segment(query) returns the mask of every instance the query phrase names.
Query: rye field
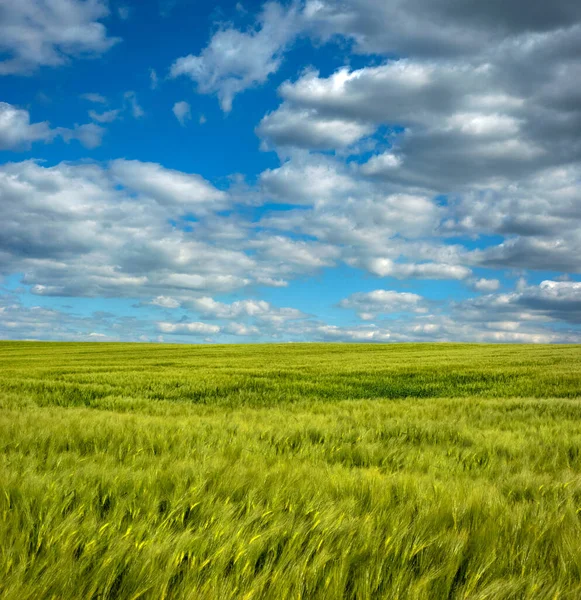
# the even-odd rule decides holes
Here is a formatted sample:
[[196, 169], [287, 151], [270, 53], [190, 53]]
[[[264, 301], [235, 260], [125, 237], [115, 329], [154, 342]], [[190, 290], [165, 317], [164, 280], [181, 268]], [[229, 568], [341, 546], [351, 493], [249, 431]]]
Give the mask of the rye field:
[[1, 342], [0, 347], [0, 597], [7, 600], [212, 599], [577, 599], [581, 598], [581, 346], [524, 346], [433, 344], [368, 345], [328, 344], [205, 346]]

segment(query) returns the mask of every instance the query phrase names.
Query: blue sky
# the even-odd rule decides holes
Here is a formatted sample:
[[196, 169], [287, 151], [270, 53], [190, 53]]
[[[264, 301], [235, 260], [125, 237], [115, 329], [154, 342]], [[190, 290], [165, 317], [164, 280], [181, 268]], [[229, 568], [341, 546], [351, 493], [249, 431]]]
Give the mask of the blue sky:
[[581, 342], [581, 95], [581, 5], [561, 0], [531, 10], [524, 0], [489, 3], [447, 0], [316, 0], [202, 3], [185, 0], [21, 0], [17, 3], [0, 2], [0, 339], [164, 341], [168, 342], [373, 341]]

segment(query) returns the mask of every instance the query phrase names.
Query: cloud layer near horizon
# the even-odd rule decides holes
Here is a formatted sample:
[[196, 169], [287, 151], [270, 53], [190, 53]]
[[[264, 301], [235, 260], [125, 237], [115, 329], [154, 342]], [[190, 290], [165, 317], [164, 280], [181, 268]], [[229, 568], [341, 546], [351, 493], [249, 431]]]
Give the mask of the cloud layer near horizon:
[[[45, 163], [15, 156], [0, 167], [0, 273], [15, 276], [36, 297], [121, 298], [134, 300], [158, 316], [132, 322], [114, 317], [82, 318], [29, 307], [10, 295], [0, 308], [0, 337], [35, 337], [44, 327], [57, 337], [86, 339], [104, 329], [106, 339], [243, 339], [380, 341], [439, 340], [530, 342], [581, 342], [581, 91], [581, 3], [561, 0], [532, 7], [523, 0], [488, 2], [444, 0], [309, 0], [284, 4], [267, 2], [245, 28], [221, 21], [205, 44], [167, 64], [167, 81], [188, 80], [199, 95], [215, 95], [222, 112], [236, 114], [238, 97], [269, 85], [283, 67], [294, 74], [277, 85], [275, 98], [252, 125], [263, 151], [277, 153], [278, 163], [247, 177], [214, 183], [203, 173], [169, 169], [160, 161], [119, 159]], [[80, 57], [104, 55], [120, 41], [107, 30], [108, 7], [105, 2], [23, 0], [18, 7], [0, 6], [0, 48], [7, 57], [0, 64], [0, 75], [28, 74], [40, 68], [56, 68]], [[67, 128], [32, 119], [28, 109], [0, 101], [0, 149], [16, 152], [60, 139], [80, 141], [88, 150], [100, 146], [106, 129], [125, 112], [140, 120], [145, 115], [136, 93], [120, 91], [124, 105], [114, 109], [99, 92], [85, 93], [92, 122]], [[280, 305], [260, 298], [266, 289], [291, 288], [298, 282], [311, 281], [314, 297], [321, 272], [354, 272], [365, 284], [328, 304], [328, 312]], [[295, 45], [308, 43], [319, 49], [335, 44], [346, 53], [343, 64], [323, 69], [311, 64], [289, 64]], [[167, 108], [184, 129], [192, 126], [192, 98], [176, 97]]]

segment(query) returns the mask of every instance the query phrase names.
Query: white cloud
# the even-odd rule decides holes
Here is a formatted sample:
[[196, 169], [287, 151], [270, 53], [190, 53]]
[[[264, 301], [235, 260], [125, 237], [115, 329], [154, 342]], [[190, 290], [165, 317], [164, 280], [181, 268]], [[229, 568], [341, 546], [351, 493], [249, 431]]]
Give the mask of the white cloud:
[[289, 321], [301, 320], [307, 317], [304, 313], [297, 309], [289, 307], [278, 308], [263, 300], [246, 300], [236, 301], [230, 304], [219, 302], [210, 297], [201, 297], [189, 300], [185, 304], [200, 314], [203, 318], [233, 319], [243, 317], [249, 317], [264, 322], [276, 323], [280, 324]]
[[72, 129], [66, 128], [57, 128], [55, 131], [67, 142], [74, 140], [78, 141], [87, 148], [94, 148], [100, 146], [105, 132], [105, 129], [93, 123], [87, 123], [89, 124], [75, 125]]
[[185, 126], [187, 121], [191, 120], [191, 109], [189, 103], [185, 101], [180, 101], [175, 103], [172, 110], [180, 125]]
[[260, 176], [261, 191], [269, 198], [279, 202], [297, 205], [323, 205], [331, 203], [338, 197], [342, 197], [359, 191], [359, 187], [350, 175], [339, 170], [336, 164], [323, 158], [308, 156], [306, 158], [296, 157], [275, 169], [268, 169], [262, 172]]
[[200, 322], [181, 323], [157, 322], [158, 329], [161, 333], [174, 334], [204, 335], [215, 334], [219, 333], [222, 329], [218, 326]]
[[471, 273], [470, 269], [461, 265], [428, 262], [424, 263], [396, 263], [392, 260], [388, 258], [374, 258], [369, 260], [365, 266], [371, 272], [381, 277], [391, 276], [399, 279], [406, 278], [431, 279], [466, 279]]
[[24, 306], [13, 296], [0, 294], [0, 339], [83, 341], [139, 341], [139, 337], [145, 337], [148, 341], [152, 336], [153, 330], [152, 324], [134, 317], [120, 317], [108, 313], [96, 312], [88, 316], [80, 316], [71, 311], [58, 310], [41, 306]]
[[133, 91], [128, 91], [124, 93], [124, 99], [126, 104], [129, 108], [133, 117], [136, 119], [142, 118], [145, 113], [141, 106], [138, 104], [136, 93]]
[[225, 193], [217, 189], [197, 174], [189, 174], [174, 170], [167, 169], [155, 163], [148, 163], [132, 160], [117, 159], [111, 162], [110, 166], [111, 174], [126, 187], [136, 190], [162, 204], [180, 204], [192, 209], [206, 207], [213, 210], [218, 210], [225, 207], [227, 197]]
[[384, 153], [372, 156], [368, 161], [362, 165], [361, 170], [363, 174], [372, 176], [386, 174], [398, 168], [402, 165], [403, 160], [401, 156], [399, 156], [393, 152], [389, 151]]
[[41, 66], [58, 66], [67, 62], [70, 58], [103, 54], [118, 42], [118, 38], [108, 37], [106, 28], [100, 21], [110, 13], [104, 0], [20, 0], [15, 2], [4, 0], [0, 6], [0, 53], [6, 57], [0, 64], [0, 75], [27, 73]]
[[174, 298], [169, 297], [165, 296], [158, 296], [151, 301], [151, 304], [159, 307], [172, 309], [180, 307], [181, 303]]
[[257, 335], [261, 332], [257, 327], [248, 325], [241, 323], [232, 322], [226, 325], [223, 329], [223, 332], [238, 336], [248, 336]]
[[488, 293], [496, 291], [500, 287], [500, 283], [498, 279], [492, 279], [480, 278], [478, 279], [474, 278], [468, 282], [471, 288], [476, 291], [483, 292], [488, 292]]
[[31, 161], [0, 166], [0, 273], [24, 273], [24, 282], [32, 287], [33, 293], [45, 295], [150, 297], [194, 290], [228, 290], [243, 286], [255, 277], [264, 275], [263, 269], [235, 245], [216, 245], [201, 222], [198, 236], [184, 230], [183, 215], [206, 215], [227, 205], [227, 196], [198, 176], [168, 170], [156, 164], [119, 160], [113, 162], [106, 168], [91, 164], [70, 165], [65, 163], [52, 167], [43, 167]]
[[114, 110], [105, 111], [101, 113], [97, 113], [97, 112], [93, 110], [89, 110], [88, 114], [89, 114], [90, 118], [100, 123], [109, 123], [115, 121], [119, 117], [120, 109], [112, 109]]
[[519, 324], [528, 322], [559, 321], [575, 324], [581, 324], [581, 282], [545, 280], [537, 286], [520, 282], [514, 292], [482, 296], [465, 301], [456, 305], [455, 310], [463, 321], [478, 321], [495, 323], [500, 322], [511, 322]]
[[317, 242], [299, 241], [283, 236], [260, 235], [248, 245], [257, 251], [258, 255], [272, 265], [276, 274], [288, 274], [307, 273], [328, 266], [334, 266], [340, 255], [339, 249], [334, 246]]
[[321, 117], [313, 109], [296, 109], [284, 104], [280, 108], [264, 117], [257, 128], [257, 134], [264, 139], [278, 146], [292, 146], [311, 149], [331, 149], [347, 147], [373, 132], [376, 127], [368, 123], [342, 119], [337, 117]]
[[55, 135], [47, 122], [30, 123], [30, 116], [27, 110], [17, 108], [5, 102], [0, 102], [0, 149], [9, 149], [28, 148], [33, 141], [50, 141]]
[[[262, 172], [255, 187], [233, 177], [228, 192], [221, 191], [199, 175], [172, 170], [155, 163], [121, 160], [104, 165], [82, 164], [45, 167], [29, 162], [0, 166], [0, 267], [3, 273], [23, 273], [23, 282], [37, 295], [119, 296], [141, 298], [162, 309], [185, 311], [186, 321], [161, 325], [183, 335], [244, 335], [262, 339], [549, 341], [579, 340], [579, 282], [558, 280], [557, 272], [581, 273], [581, 213], [578, 190], [581, 179], [581, 107], [577, 82], [581, 73], [581, 4], [557, 0], [531, 12], [523, 0], [501, 3], [441, 1], [306, 0], [304, 4], [267, 4], [254, 27], [245, 31], [223, 24], [200, 53], [175, 60], [170, 74], [190, 76], [200, 93], [216, 93], [227, 112], [236, 94], [265, 82], [280, 69], [284, 54], [298, 35], [339, 42], [335, 48], [352, 48], [363, 55], [330, 73], [304, 70], [280, 87], [281, 104], [263, 117], [256, 130], [265, 148], [277, 150], [285, 162]], [[227, 304], [211, 297], [222, 292], [259, 292], [259, 285], [284, 286], [294, 279], [343, 263], [379, 278], [458, 280], [477, 297], [454, 303], [433, 303], [413, 293], [384, 290], [354, 294], [340, 303], [375, 325], [337, 327], [290, 307], [277, 308], [262, 300], [245, 298]], [[0, 69], [30, 70], [42, 64], [59, 64], [81, 53], [77, 28], [94, 22], [92, 50], [98, 54], [112, 43], [100, 21], [107, 11], [102, 1], [26, 1], [0, 10], [0, 53], [7, 58]], [[60, 137], [95, 147], [105, 131], [94, 122], [65, 128], [34, 121], [26, 110], [3, 104], [0, 116], [0, 146], [13, 150]], [[523, 279], [512, 292], [500, 293], [499, 272], [486, 273], [485, 268], [526, 269], [549, 270], [556, 274], [540, 285], [530, 285]], [[124, 94], [124, 108], [105, 110], [108, 100], [93, 92], [83, 98], [103, 107], [89, 112], [96, 122], [111, 122], [127, 109], [136, 119], [144, 115], [134, 91]], [[31, 31], [30, 48], [4, 37], [6, 16]], [[112, 333], [101, 322], [75, 323], [85, 336]], [[192, 117], [187, 101], [175, 104], [175, 115], [182, 124]], [[47, 28], [45, 16], [64, 7], [71, 11]], [[71, 23], [72, 47], [65, 48], [59, 27]], [[9, 323], [31, 321], [20, 306]], [[55, 326], [58, 316], [37, 313], [43, 322]], [[397, 312], [406, 312], [406, 320], [380, 319]], [[198, 329], [209, 318], [220, 331]], [[30, 6], [39, 8], [28, 21], [23, 17]], [[158, 85], [157, 72], [150, 71], [150, 86]], [[280, 204], [254, 213], [260, 203]]]
[[332, 262], [339, 252], [329, 245], [294, 241], [279, 235], [271, 239], [267, 234], [254, 231], [254, 225], [238, 217], [220, 216], [216, 213], [232, 206], [229, 194], [214, 187], [200, 176], [167, 169], [157, 164], [119, 159], [102, 166], [90, 163], [72, 164], [62, 163], [53, 167], [44, 167], [32, 161], [0, 165], [0, 274], [24, 273], [23, 284], [30, 286], [33, 294], [48, 296], [114, 297], [151, 298], [162, 296], [177, 298], [180, 302], [201, 295], [242, 289], [252, 284], [285, 286], [286, 279], [313, 272]]
[[37, 141], [52, 142], [55, 138], [60, 136], [67, 142], [71, 140], [77, 140], [87, 148], [93, 148], [100, 145], [104, 131], [101, 127], [91, 123], [80, 125], [75, 125], [72, 129], [61, 127], [52, 129], [48, 122], [31, 123], [29, 111], [17, 108], [5, 102], [0, 102], [0, 149], [11, 150], [21, 150], [28, 149], [32, 143]]
[[107, 98], [100, 94], [96, 93], [85, 93], [80, 95], [81, 98], [93, 103], [102, 104], [107, 104]]
[[233, 98], [239, 93], [258, 84], [264, 83], [268, 77], [279, 69], [283, 52], [299, 31], [299, 13], [296, 6], [292, 5], [287, 9], [275, 2], [271, 2], [264, 5], [255, 28], [244, 33], [232, 27], [221, 28], [214, 34], [207, 47], [197, 56], [191, 54], [177, 59], [171, 67], [171, 77], [186, 75], [196, 82], [200, 93], [207, 94], [217, 93], [222, 109], [226, 112], [231, 111]]
[[325, 39], [338, 34], [353, 39], [356, 51], [364, 53], [390, 53], [426, 56], [450, 56], [478, 54], [484, 48], [495, 48], [508, 38], [531, 34], [541, 34], [570, 27], [581, 20], [581, 12], [577, 3], [566, 0], [558, 0], [552, 4], [543, 3], [533, 12], [526, 0], [512, 0], [508, 2], [483, 3], [477, 0], [470, 0], [460, 5], [453, 0], [443, 0], [436, 2], [429, 0], [409, 0], [405, 2], [383, 2], [375, 0], [307, 0], [304, 14], [314, 33]]
[[370, 320], [380, 315], [403, 312], [422, 313], [427, 312], [426, 303], [424, 299], [419, 295], [408, 292], [399, 292], [391, 290], [375, 290], [371, 292], [361, 292], [353, 294], [339, 303], [340, 308], [352, 309], [356, 311], [362, 320]]
[[385, 342], [394, 341], [392, 334], [389, 330], [371, 327], [341, 327], [333, 325], [322, 325], [315, 328], [312, 333], [315, 339], [320, 339], [324, 341], [339, 341], [362, 342]]

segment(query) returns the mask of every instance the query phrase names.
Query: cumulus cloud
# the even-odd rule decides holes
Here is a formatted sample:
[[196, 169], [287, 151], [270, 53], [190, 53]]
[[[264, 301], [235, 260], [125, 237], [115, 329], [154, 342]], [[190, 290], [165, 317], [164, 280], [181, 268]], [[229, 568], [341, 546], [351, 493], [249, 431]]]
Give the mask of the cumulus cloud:
[[311, 333], [315, 339], [326, 341], [373, 342], [385, 342], [394, 341], [392, 334], [389, 330], [372, 327], [343, 327], [332, 325], [320, 325], [312, 329]]
[[120, 40], [108, 36], [106, 28], [101, 21], [110, 13], [105, 0], [20, 0], [16, 2], [3, 1], [0, 5], [0, 52], [4, 58], [0, 62], [0, 75], [28, 73], [41, 66], [60, 66], [75, 57], [100, 55], [108, 50]]
[[[581, 75], [581, 11], [577, 3], [561, 0], [529, 11], [522, 2], [489, 3], [415, 0], [406, 3], [380, 2], [373, 0], [307, 0], [301, 13], [304, 32], [321, 40], [348, 38], [356, 51], [386, 56], [358, 67], [344, 66], [324, 75], [312, 68], [280, 86], [281, 105], [264, 116], [257, 129], [264, 148], [285, 150], [293, 158], [278, 169], [267, 170], [260, 179], [264, 191], [274, 198], [314, 207], [314, 211], [275, 216], [267, 222], [280, 229], [352, 246], [340, 252], [345, 261], [381, 276], [469, 279], [473, 266], [581, 272], [581, 218], [578, 191], [581, 178], [581, 99], [576, 82]], [[378, 189], [388, 198], [395, 193], [438, 200], [430, 211], [415, 210], [416, 217], [432, 225], [423, 229], [424, 244], [406, 244], [407, 232], [391, 233], [387, 218], [384, 232], [374, 226], [378, 219], [355, 217], [355, 205], [380, 205]], [[319, 174], [325, 161], [312, 153], [323, 150], [346, 151], [360, 156], [349, 169], [331, 168], [351, 181], [349, 194], [333, 189], [337, 201], [322, 208]], [[430, 257], [430, 252], [441, 254], [446, 237], [455, 237], [464, 245], [468, 237], [477, 249], [455, 248], [451, 256]], [[468, 282], [474, 291], [491, 292], [493, 284]], [[294, 147], [311, 152], [300, 166]], [[370, 135], [375, 146], [364, 145], [357, 146]], [[390, 220], [395, 230], [408, 220]], [[332, 175], [323, 177], [325, 183], [338, 178]]]
[[191, 120], [191, 109], [189, 103], [185, 101], [180, 101], [175, 103], [172, 110], [180, 125], [185, 126], [187, 121]]
[[151, 301], [151, 305], [157, 306], [163, 308], [174, 309], [180, 307], [181, 303], [177, 300], [173, 298], [165, 296], [158, 296]]
[[282, 61], [283, 52], [299, 31], [299, 12], [296, 5], [291, 5], [288, 9], [275, 2], [264, 4], [256, 26], [248, 31], [242, 32], [230, 26], [219, 29], [213, 36], [208, 45], [199, 55], [188, 55], [177, 59], [173, 64], [170, 71], [172, 78], [184, 75], [196, 82], [199, 93], [208, 94], [217, 93], [222, 109], [226, 112], [231, 111], [233, 98], [239, 93], [258, 84], [264, 83], [270, 75], [278, 70]]
[[480, 320], [494, 322], [500, 321], [514, 323], [517, 328], [523, 322], [536, 322], [545, 320], [566, 322], [573, 324], [581, 324], [581, 282], [545, 280], [537, 286], [523, 284], [513, 292], [504, 294], [493, 294], [469, 300], [459, 304], [455, 308], [456, 312], [460, 314], [463, 320]]
[[158, 164], [118, 159], [105, 165], [62, 163], [53, 167], [43, 167], [32, 160], [0, 166], [0, 273], [24, 273], [23, 283], [30, 286], [33, 294], [45, 296], [167, 297], [190, 298], [216, 292], [227, 292], [252, 285], [283, 286], [288, 278], [310, 273], [333, 262], [338, 253], [334, 247], [319, 243], [300, 242], [280, 235], [273, 236], [254, 231], [254, 226], [237, 216], [216, 214], [231, 206], [230, 194], [214, 187], [200, 176], [168, 169]]
[[260, 330], [255, 326], [251, 326], [241, 323], [232, 322], [227, 324], [223, 329], [224, 332], [232, 335], [241, 336], [251, 336], [260, 334]]
[[443, 306], [429, 306], [422, 297], [405, 299], [388, 290], [379, 290], [369, 293], [357, 293], [342, 301], [340, 307], [355, 309], [363, 320], [375, 319], [391, 312], [409, 312], [405, 319], [392, 319], [375, 323], [349, 326], [334, 326], [312, 322], [305, 323], [305, 330], [312, 338], [321, 340], [386, 342], [409, 341], [450, 341], [512, 343], [580, 343], [581, 331], [576, 327], [581, 321], [581, 282], [562, 282], [547, 280], [538, 285], [521, 284], [512, 292], [505, 294], [489, 294], [455, 303], [449, 313]]
[[110, 173], [115, 179], [128, 188], [138, 191], [161, 204], [174, 204], [186, 206], [191, 210], [195, 206], [198, 210], [203, 207], [207, 207], [213, 210], [220, 210], [226, 206], [227, 198], [226, 194], [216, 188], [197, 174], [189, 174], [165, 168], [158, 164], [131, 160], [118, 159], [110, 162]]
[[[220, 190], [198, 174], [178, 172], [158, 164], [125, 160], [44, 167], [30, 161], [0, 167], [0, 266], [3, 273], [23, 273], [23, 282], [36, 295], [119, 296], [141, 299], [163, 315], [180, 313], [181, 321], [143, 325], [140, 335], [177, 334], [180, 339], [240, 335], [255, 339], [374, 341], [454, 340], [516, 342], [579, 341], [579, 282], [558, 278], [558, 272], [581, 273], [581, 98], [577, 82], [581, 77], [581, 4], [564, 0], [531, 7], [522, 0], [488, 3], [452, 0], [395, 2], [372, 0], [308, 0], [288, 6], [268, 3], [248, 31], [222, 24], [199, 54], [181, 57], [172, 64], [171, 76], [189, 76], [201, 94], [217, 94], [223, 110], [230, 111], [235, 95], [265, 82], [280, 69], [284, 54], [300, 34], [319, 42], [335, 41], [362, 55], [331, 71], [303, 70], [279, 87], [280, 100], [256, 126], [264, 150], [278, 150], [282, 163], [259, 174], [256, 187], [233, 179], [229, 190]], [[258, 293], [258, 285], [285, 286], [294, 278], [346, 264], [376, 278], [461, 280], [464, 294], [477, 296], [457, 302], [431, 302], [416, 294], [385, 289], [351, 294], [339, 304], [368, 322], [341, 326], [257, 299], [218, 300], [220, 293]], [[30, 17], [31, 39], [49, 40], [24, 49], [1, 35], [8, 21], [26, 13], [22, 8], [0, 8], [0, 53], [6, 57], [0, 69], [24, 72], [42, 64], [59, 64], [86, 51], [101, 53], [113, 42], [99, 23], [106, 11], [100, 0], [40, 2], [26, 0], [18, 6], [40, 8]], [[144, 116], [134, 91], [125, 93], [123, 109], [106, 110], [106, 99], [93, 92], [84, 98], [101, 106], [89, 113], [95, 122], [64, 129], [33, 121], [26, 110], [3, 104], [0, 113], [0, 147], [15, 149], [61, 137], [95, 147], [105, 131], [98, 123], [112, 122], [124, 109], [137, 118]], [[71, 47], [39, 21], [59, 7], [70, 9]], [[537, 286], [522, 281], [506, 293], [509, 273], [497, 269], [517, 269], [531, 280], [530, 269], [555, 273]], [[70, 324], [87, 336], [117, 335], [113, 327], [98, 321]], [[92, 21], [97, 26], [81, 51], [78, 32]], [[181, 123], [192, 117], [185, 100], [173, 107]], [[26, 322], [25, 309], [12, 310], [11, 323]], [[59, 317], [37, 313], [40, 321], [54, 328]], [[405, 311], [406, 319], [388, 318]]]
[[77, 140], [87, 148], [93, 148], [100, 145], [105, 130], [92, 123], [80, 125], [76, 125], [72, 128], [66, 128], [60, 127], [52, 129], [48, 122], [31, 123], [29, 112], [24, 109], [19, 109], [8, 103], [0, 102], [0, 150], [24, 150], [29, 148], [32, 143], [37, 141], [50, 142], [60, 136], [64, 141]]
[[184, 334], [205, 336], [207, 335], [220, 333], [221, 329], [219, 326], [201, 322], [179, 323], [161, 322], [157, 323], [158, 329], [161, 333], [172, 334]]
[[79, 315], [70, 310], [65, 311], [38, 305], [24, 306], [15, 295], [0, 294], [0, 339], [82, 341], [156, 341], [157, 335], [153, 323], [133, 317], [121, 317], [109, 313], [97, 312], [88, 315]]
[[262, 120], [257, 128], [257, 134], [267, 142], [279, 146], [290, 146], [302, 148], [322, 150], [347, 147], [373, 132], [375, 127], [367, 123], [347, 120], [336, 117], [327, 117], [321, 116], [311, 109], [295, 109], [283, 104], [279, 109], [266, 115]]
[[380, 257], [382, 258], [372, 258], [364, 264], [369, 271], [381, 277], [391, 276], [400, 279], [408, 278], [429, 279], [464, 279], [471, 274], [470, 269], [461, 265], [429, 262], [423, 263], [395, 263], [392, 259]]
[[30, 123], [30, 116], [27, 110], [17, 108], [5, 102], [0, 102], [0, 149], [12, 149], [25, 148], [29, 147], [32, 142], [39, 141], [50, 141], [55, 135], [47, 122]]
[[303, 157], [298, 156], [275, 169], [268, 169], [262, 172], [260, 176], [261, 191], [267, 198], [277, 202], [295, 205], [323, 205], [331, 203], [338, 197], [344, 197], [357, 192], [361, 189], [358, 183], [336, 163], [322, 157], [309, 156]]
[[263, 300], [254, 300], [250, 299], [246, 300], [236, 301], [230, 304], [219, 302], [210, 297], [202, 297], [192, 299], [186, 302], [185, 305], [195, 310], [205, 318], [233, 319], [243, 317], [250, 317], [263, 322], [278, 323], [303, 319], [307, 317], [303, 312], [297, 309], [289, 307], [278, 308]]
[[436, 2], [428, 0], [412, 0], [404, 2], [379, 2], [375, 0], [306, 0], [305, 14], [315, 34], [325, 39], [338, 35], [346, 36], [355, 42], [355, 49], [363, 53], [387, 53], [394, 52], [424, 56], [442, 56], [446, 57], [478, 54], [483, 47], [491, 47], [510, 37], [517, 37], [528, 34], [541, 34], [570, 27], [581, 19], [581, 10], [576, 3], [569, 0], [560, 0], [551, 4], [541, 3], [532, 10], [530, 4], [524, 0], [484, 3], [475, 0], [459, 3], [454, 0], [443, 0]]
[[54, 167], [43, 167], [31, 161], [3, 165], [0, 169], [0, 196], [3, 200], [0, 209], [0, 270], [5, 273], [21, 272], [34, 293], [41, 295], [102, 296], [125, 296], [162, 295], [171, 290], [227, 290], [245, 285], [251, 278], [237, 275], [259, 267], [240, 250], [214, 246], [211, 241], [198, 240], [182, 227], [175, 226], [184, 215], [205, 215], [215, 207], [223, 208], [227, 201], [225, 195], [198, 176], [168, 170], [156, 164], [119, 160], [104, 168], [94, 164], [71, 165], [63, 163]]
[[500, 283], [498, 279], [476, 278], [472, 278], [468, 283], [471, 288], [476, 291], [481, 292], [492, 292], [496, 291], [500, 287]]
[[[381, 177], [407, 185], [422, 186], [442, 194], [472, 183], [487, 184], [493, 178], [508, 177], [550, 162], [544, 138], [536, 137], [526, 123], [534, 117], [524, 98], [513, 90], [507, 90], [499, 73], [487, 63], [479, 64], [410, 59], [390, 60], [382, 65], [351, 70], [345, 66], [324, 79], [315, 70], [302, 75], [296, 82], [283, 84], [279, 90], [284, 100], [280, 108], [266, 116], [258, 130], [259, 134], [278, 143], [313, 148], [339, 148], [374, 132], [380, 125], [399, 128], [403, 133], [391, 136], [389, 151], [372, 156], [361, 168], [365, 175]], [[332, 123], [342, 126], [344, 138], [338, 132], [332, 137], [322, 137]], [[292, 132], [292, 125], [305, 119], [304, 132], [298, 127]]]
[[409, 312], [422, 313], [427, 312], [426, 301], [419, 295], [408, 292], [399, 292], [391, 290], [373, 290], [375, 291], [365, 293], [361, 292], [353, 294], [339, 303], [340, 308], [352, 309], [356, 311], [362, 320], [368, 320], [372, 319], [379, 315], [404, 312]]

